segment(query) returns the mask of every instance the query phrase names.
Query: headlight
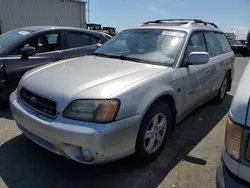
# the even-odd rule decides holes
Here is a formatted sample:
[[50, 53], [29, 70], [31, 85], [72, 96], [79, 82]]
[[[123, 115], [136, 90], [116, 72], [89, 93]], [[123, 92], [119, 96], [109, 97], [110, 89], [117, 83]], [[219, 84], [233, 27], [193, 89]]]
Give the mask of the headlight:
[[111, 100], [77, 100], [71, 103], [66, 109], [63, 113], [63, 117], [71, 119], [80, 120], [82, 121], [95, 122], [105, 123], [113, 121], [115, 118], [119, 109], [120, 104], [119, 100], [113, 99]]
[[235, 123], [228, 118], [226, 124], [225, 144], [225, 148], [228, 155], [235, 159], [239, 159], [240, 155], [241, 144], [242, 138], [242, 130], [240, 126], [235, 124]]

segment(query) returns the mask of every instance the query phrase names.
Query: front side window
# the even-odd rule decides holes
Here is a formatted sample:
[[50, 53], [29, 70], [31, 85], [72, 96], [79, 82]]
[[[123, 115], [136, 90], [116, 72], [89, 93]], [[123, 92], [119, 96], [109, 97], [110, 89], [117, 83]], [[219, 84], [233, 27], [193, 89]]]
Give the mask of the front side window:
[[67, 36], [66, 37], [66, 41], [67, 49], [80, 47], [87, 46], [91, 45], [90, 36], [86, 34], [78, 32], [68, 32]]
[[115, 56], [125, 56], [131, 58], [135, 58], [143, 61], [146, 63], [150, 63], [169, 66], [173, 66], [175, 61], [178, 57], [179, 53], [184, 41], [186, 34], [185, 32], [172, 30], [152, 29], [132, 29], [130, 30], [126, 30], [121, 32], [109, 41], [96, 51], [97, 53]]
[[19, 55], [21, 54], [20, 51], [24, 46], [31, 46], [35, 48], [36, 49], [36, 53], [42, 53], [51, 52], [59, 50], [61, 50], [60, 38], [60, 34], [58, 33], [46, 33], [48, 34], [43, 34], [33, 37], [26, 42], [15, 49], [11, 54], [12, 55]]
[[217, 37], [220, 43], [222, 50], [223, 53], [226, 53], [232, 51], [229, 43], [226, 37], [223, 33], [216, 33], [216, 37]]
[[195, 32], [190, 38], [188, 44], [186, 52], [186, 57], [192, 52], [204, 52], [208, 51], [206, 49], [206, 45], [204, 37], [202, 32]]
[[214, 32], [204, 32], [206, 42], [208, 51], [210, 57], [212, 57], [222, 54], [221, 46], [220, 45], [219, 41]]
[[32, 33], [32, 31], [22, 30], [16, 30], [12, 31], [5, 33], [1, 35], [0, 36], [0, 54], [3, 53], [5, 53], [5, 49], [6, 50], [15, 42], [17, 42], [21, 40], [25, 37], [26, 37]]

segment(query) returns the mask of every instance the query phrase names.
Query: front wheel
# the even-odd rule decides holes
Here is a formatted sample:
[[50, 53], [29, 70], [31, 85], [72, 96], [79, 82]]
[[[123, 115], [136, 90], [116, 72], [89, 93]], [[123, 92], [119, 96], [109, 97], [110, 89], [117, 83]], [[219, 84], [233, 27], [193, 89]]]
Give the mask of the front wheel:
[[168, 135], [172, 129], [172, 123], [173, 125], [172, 117], [172, 113], [169, 107], [166, 103], [162, 102], [158, 102], [151, 106], [145, 115], [140, 128], [137, 139], [136, 146], [136, 150], [135, 155], [138, 160], [145, 162], [149, 162], [155, 160], [162, 150], [165, 144]]

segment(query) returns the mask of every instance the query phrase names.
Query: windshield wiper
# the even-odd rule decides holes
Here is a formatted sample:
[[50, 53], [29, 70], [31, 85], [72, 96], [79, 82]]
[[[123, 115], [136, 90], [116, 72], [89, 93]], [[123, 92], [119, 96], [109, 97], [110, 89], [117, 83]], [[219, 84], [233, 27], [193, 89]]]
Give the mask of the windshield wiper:
[[144, 61], [142, 59], [131, 57], [122, 55], [120, 56], [115, 56], [118, 58], [122, 60], [126, 60], [131, 61], [140, 62]]
[[123, 55], [119, 56], [114, 55], [104, 54], [96, 52], [90, 54], [93, 55], [94, 55], [102, 57], [106, 57], [118, 59], [123, 60], [133, 61], [137, 62], [141, 62], [144, 60], [137, 58], [135, 58]]
[[92, 55], [104, 57], [109, 57], [109, 55], [96, 52], [93, 52], [89, 54]]

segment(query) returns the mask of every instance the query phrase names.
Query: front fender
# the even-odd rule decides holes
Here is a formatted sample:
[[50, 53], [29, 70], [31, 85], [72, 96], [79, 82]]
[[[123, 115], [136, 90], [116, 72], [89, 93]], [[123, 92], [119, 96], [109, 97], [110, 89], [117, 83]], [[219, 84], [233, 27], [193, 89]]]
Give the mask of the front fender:
[[116, 120], [124, 119], [125, 118], [136, 115], [141, 114], [142, 118], [148, 109], [152, 104], [154, 102], [159, 98], [164, 95], [171, 95], [176, 102], [176, 94], [171, 84], [164, 79], [158, 79], [152, 80], [152, 79], [149, 81], [145, 81], [145, 80], [138, 82], [124, 91], [121, 91], [120, 93], [113, 96], [110, 98], [116, 98], [120, 99], [121, 103], [121, 104]]
[[169, 95], [176, 101], [174, 90], [170, 85], [164, 85], [160, 84], [156, 87], [152, 88], [143, 95], [140, 102], [137, 107], [137, 112], [138, 114], [142, 114], [144, 116], [150, 106], [158, 99], [164, 96], [165, 95]]

